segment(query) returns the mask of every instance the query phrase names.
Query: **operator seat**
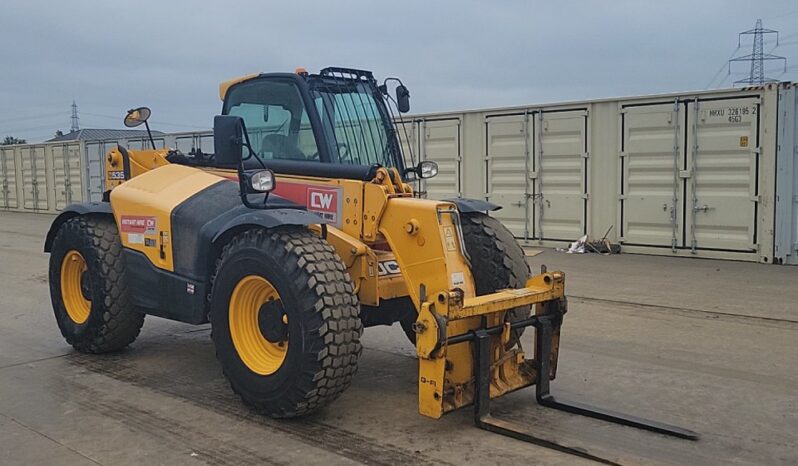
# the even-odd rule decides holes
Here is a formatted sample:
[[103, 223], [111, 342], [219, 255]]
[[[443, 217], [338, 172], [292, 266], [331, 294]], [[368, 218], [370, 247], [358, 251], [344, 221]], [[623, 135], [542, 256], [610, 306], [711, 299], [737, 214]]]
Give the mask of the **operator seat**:
[[287, 136], [280, 134], [270, 134], [263, 137], [261, 145], [261, 153], [272, 152], [274, 159], [303, 160], [307, 160], [307, 156], [295, 145], [291, 141]]

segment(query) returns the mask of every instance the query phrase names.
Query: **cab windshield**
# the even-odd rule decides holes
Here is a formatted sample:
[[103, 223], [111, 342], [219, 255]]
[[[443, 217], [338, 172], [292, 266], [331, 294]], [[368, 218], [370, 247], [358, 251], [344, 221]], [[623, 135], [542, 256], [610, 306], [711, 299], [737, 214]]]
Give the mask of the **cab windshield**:
[[325, 137], [332, 142], [333, 163], [365, 165], [379, 164], [385, 166], [395, 166], [392, 140], [384, 121], [389, 121], [381, 98], [367, 82], [358, 81], [329, 79], [321, 79], [311, 85], [310, 92], [321, 120]]
[[[263, 161], [276, 160], [315, 161], [336, 164], [368, 166], [378, 164], [388, 167], [402, 168], [401, 155], [393, 133], [392, 121], [381, 95], [374, 82], [360, 79], [346, 79], [328, 76], [311, 76], [307, 81], [311, 108], [307, 108], [296, 81], [280, 78], [257, 79], [237, 85], [230, 90], [225, 105], [227, 114], [240, 116], [244, 121], [254, 154]], [[321, 147], [325, 147], [330, 160], [323, 160], [319, 153]], [[315, 119], [314, 110], [318, 115], [317, 125], [312, 123]]]

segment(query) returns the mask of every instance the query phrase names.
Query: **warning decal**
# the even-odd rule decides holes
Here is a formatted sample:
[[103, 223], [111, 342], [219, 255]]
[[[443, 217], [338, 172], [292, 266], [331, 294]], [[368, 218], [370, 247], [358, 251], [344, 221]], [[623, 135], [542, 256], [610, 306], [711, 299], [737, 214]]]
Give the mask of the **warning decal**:
[[121, 231], [126, 233], [151, 234], [157, 234], [157, 221], [156, 217], [148, 216], [122, 216], [120, 222]]

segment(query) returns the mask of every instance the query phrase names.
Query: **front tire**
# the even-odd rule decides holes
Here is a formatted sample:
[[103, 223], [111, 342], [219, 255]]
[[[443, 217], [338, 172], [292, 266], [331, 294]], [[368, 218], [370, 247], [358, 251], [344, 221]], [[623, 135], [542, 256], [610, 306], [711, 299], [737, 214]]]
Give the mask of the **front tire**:
[[57, 324], [65, 340], [78, 351], [90, 353], [104, 353], [119, 350], [127, 346], [137, 338], [144, 321], [144, 314], [136, 310], [130, 302], [125, 272], [125, 262], [121, 243], [115, 222], [110, 217], [90, 216], [74, 217], [66, 221], [59, 229], [53, 241], [49, 265], [49, 282], [51, 299]]
[[272, 230], [252, 229], [235, 236], [224, 248], [218, 261], [211, 292], [211, 312], [212, 336], [223, 372], [234, 390], [245, 403], [272, 417], [293, 417], [310, 413], [337, 398], [351, 383], [361, 351], [360, 337], [362, 332], [358, 302], [349, 277], [333, 248], [321, 238], [304, 228], [283, 227]]
[[[475, 282], [477, 296], [489, 294], [508, 288], [515, 289], [524, 287], [530, 275], [530, 269], [523, 249], [512, 234], [500, 221], [482, 212], [460, 213], [465, 246], [471, 260], [471, 267]], [[531, 311], [529, 306], [508, 310], [504, 321], [518, 321], [529, 317]], [[524, 329], [513, 329], [507, 347], [512, 347], [519, 341]]]

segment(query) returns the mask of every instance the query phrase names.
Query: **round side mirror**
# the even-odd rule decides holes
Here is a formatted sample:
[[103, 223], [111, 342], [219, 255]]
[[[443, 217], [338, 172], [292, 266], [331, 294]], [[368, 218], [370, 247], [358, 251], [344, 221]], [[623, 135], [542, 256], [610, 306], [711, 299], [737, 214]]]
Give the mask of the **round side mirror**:
[[139, 126], [147, 121], [151, 114], [151, 110], [147, 107], [141, 107], [129, 110], [124, 120], [124, 125], [131, 128]]

